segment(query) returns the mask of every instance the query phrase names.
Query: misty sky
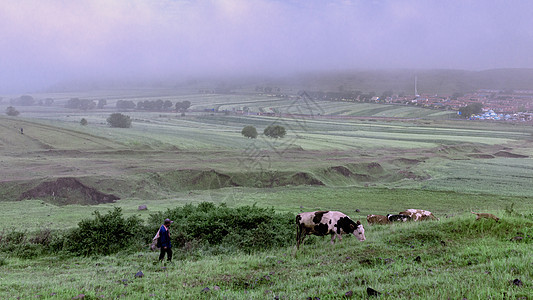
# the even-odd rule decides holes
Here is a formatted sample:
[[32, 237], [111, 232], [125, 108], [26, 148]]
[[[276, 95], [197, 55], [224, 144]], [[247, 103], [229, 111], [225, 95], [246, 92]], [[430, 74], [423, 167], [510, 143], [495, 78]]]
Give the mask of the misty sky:
[[0, 91], [27, 91], [63, 81], [91, 78], [156, 78], [213, 75], [265, 74], [272, 75], [317, 70], [391, 68], [427, 69], [434, 68], [480, 70], [495, 68], [533, 68], [533, 1], [508, 0], [504, 1], [488, 0], [329, 0], [214, 0], [196, 1], [174, 0], [0, 0]]

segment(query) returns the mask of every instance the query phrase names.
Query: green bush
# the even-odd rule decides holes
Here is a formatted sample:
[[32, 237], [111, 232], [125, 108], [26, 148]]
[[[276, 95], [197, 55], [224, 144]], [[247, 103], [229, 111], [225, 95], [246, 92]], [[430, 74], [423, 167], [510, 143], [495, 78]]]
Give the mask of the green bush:
[[[64, 236], [63, 245], [63, 250], [73, 254], [86, 256], [97, 255], [106, 255], [115, 253], [132, 247], [140, 243], [143, 238], [142, 233], [143, 231], [142, 220], [135, 216], [124, 219], [120, 208], [116, 208], [105, 215], [101, 215], [97, 210], [93, 214], [95, 219], [85, 219], [78, 223], [78, 227]], [[58, 249], [58, 240], [54, 244]]]
[[131, 120], [129, 116], [121, 114], [122, 113], [113, 113], [107, 118], [107, 122], [111, 127], [122, 128], [130, 128], [131, 126]]
[[265, 128], [263, 133], [267, 136], [273, 138], [283, 138], [286, 134], [286, 130], [283, 126], [277, 125], [270, 125], [266, 128]]
[[257, 138], [258, 134], [256, 128], [253, 126], [246, 126], [242, 129], [241, 134], [245, 137], [254, 139]]
[[150, 218], [150, 225], [155, 233], [165, 218], [169, 218], [175, 221], [171, 228], [171, 240], [174, 246], [190, 249], [191, 244], [203, 249], [217, 247], [216, 253], [223, 252], [223, 248], [229, 251], [237, 249], [249, 252], [290, 245], [293, 239], [295, 230], [292, 214], [280, 214], [271, 209], [252, 206], [246, 206], [235, 208], [229, 208], [224, 204], [216, 205], [205, 201], [196, 207], [190, 204], [180, 208], [170, 209], [163, 213], [152, 214]]
[[26, 233], [27, 232], [22, 232], [14, 230], [12, 230], [6, 233], [2, 233], [2, 237], [1, 240], [3, 244], [21, 244], [25, 242], [26, 238], [25, 239]]
[[19, 231], [12, 229], [8, 231], [4, 230], [0, 233], [0, 251], [10, 256], [13, 256], [25, 259], [30, 259], [43, 254], [47, 252], [48, 248], [48, 238], [50, 233], [49, 229], [43, 229], [34, 235], [30, 235], [25, 231]]

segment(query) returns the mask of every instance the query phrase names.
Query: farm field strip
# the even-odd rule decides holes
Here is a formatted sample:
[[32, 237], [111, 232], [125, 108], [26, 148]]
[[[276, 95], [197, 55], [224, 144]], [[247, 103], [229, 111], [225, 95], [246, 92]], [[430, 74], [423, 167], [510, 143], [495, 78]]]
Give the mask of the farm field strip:
[[367, 149], [389, 147], [393, 144], [395, 148], [433, 148], [438, 144], [420, 141], [420, 142], [409, 140], [403, 140], [396, 138], [393, 139], [389, 138], [381, 138], [373, 136], [368, 137], [360, 135], [336, 135], [308, 133], [302, 133], [298, 135], [296, 143], [304, 149], [309, 150], [345, 149], [348, 147], [355, 149]]

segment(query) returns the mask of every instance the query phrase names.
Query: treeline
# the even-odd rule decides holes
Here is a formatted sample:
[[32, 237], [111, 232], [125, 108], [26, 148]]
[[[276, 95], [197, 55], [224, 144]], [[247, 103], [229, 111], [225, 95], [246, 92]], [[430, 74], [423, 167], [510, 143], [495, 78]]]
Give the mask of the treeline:
[[158, 99], [160, 100], [155, 100], [149, 101], [151, 100], [140, 101], [136, 103], [131, 100], [121, 100], [117, 101], [116, 106], [117, 109], [134, 109], [150, 111], [170, 111], [172, 110], [184, 112], [191, 106], [191, 102], [186, 100], [181, 102], [177, 102], [174, 104], [169, 100], [162, 101], [164, 100]]
[[229, 208], [224, 204], [216, 205], [205, 201], [197, 206], [189, 205], [151, 214], [147, 223], [136, 216], [124, 217], [119, 207], [104, 215], [95, 210], [92, 219], [85, 219], [79, 222], [77, 228], [53, 231], [45, 228], [33, 233], [14, 229], [0, 232], [0, 250], [3, 256], [14, 256], [27, 259], [47, 255], [70, 255], [83, 256], [106, 255], [122, 252], [138, 251], [143, 249], [148, 250], [150, 242], [166, 217], [174, 220], [171, 230], [171, 240], [176, 257], [194, 255], [202, 253], [219, 254], [240, 251], [249, 253], [276, 247], [283, 247], [291, 244], [294, 236], [294, 216], [290, 214], [280, 214], [271, 209], [248, 206]]
[[[349, 91], [329, 92], [319, 91], [311, 92], [307, 91], [306, 93], [312, 98], [320, 100], [337, 101], [363, 102], [369, 102], [378, 95], [374, 92], [364, 93], [360, 91], [356, 90], [357, 91]], [[392, 91], [385, 92], [379, 97], [380, 99], [392, 96]]]
[[22, 96], [10, 100], [10, 104], [12, 105], [27, 106], [32, 106], [36, 105], [43, 106], [50, 106], [54, 103], [54, 99], [50, 98], [41, 99], [37, 100], [32, 97], [33, 96], [27, 95], [22, 95]]
[[266, 93], [270, 93], [274, 92], [279, 93], [281, 92], [281, 88], [277, 87], [267, 86], [256, 86], [255, 89], [256, 92]]
[[107, 103], [106, 99], [101, 99], [96, 102], [94, 100], [84, 99], [74, 98], [70, 98], [65, 105], [65, 108], [78, 109], [85, 110], [89, 110], [97, 108], [102, 110]]

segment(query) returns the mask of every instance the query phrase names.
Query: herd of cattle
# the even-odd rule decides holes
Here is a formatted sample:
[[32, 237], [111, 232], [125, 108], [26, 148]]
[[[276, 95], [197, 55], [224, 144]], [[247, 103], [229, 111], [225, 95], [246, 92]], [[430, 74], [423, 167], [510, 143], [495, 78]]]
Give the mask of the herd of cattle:
[[388, 224], [394, 222], [418, 221], [429, 220], [439, 220], [429, 211], [417, 209], [408, 209], [398, 214], [387, 214], [386, 216], [380, 215], [368, 215], [367, 218], [368, 223], [372, 225], [375, 224]]
[[[297, 250], [303, 242], [306, 236], [310, 234], [321, 236], [331, 235], [331, 243], [334, 244], [336, 238], [342, 241], [342, 234], [353, 234], [360, 242], [366, 239], [363, 226], [360, 221], [355, 222], [346, 215], [341, 212], [335, 211], [315, 211], [313, 212], [305, 212], [301, 213], [296, 216], [297, 232], [296, 241], [297, 239]], [[388, 224], [394, 222], [419, 221], [426, 220], [439, 220], [429, 211], [418, 209], [408, 209], [398, 214], [389, 214], [385, 216], [381, 215], [368, 215], [367, 220], [369, 225], [378, 224]]]

